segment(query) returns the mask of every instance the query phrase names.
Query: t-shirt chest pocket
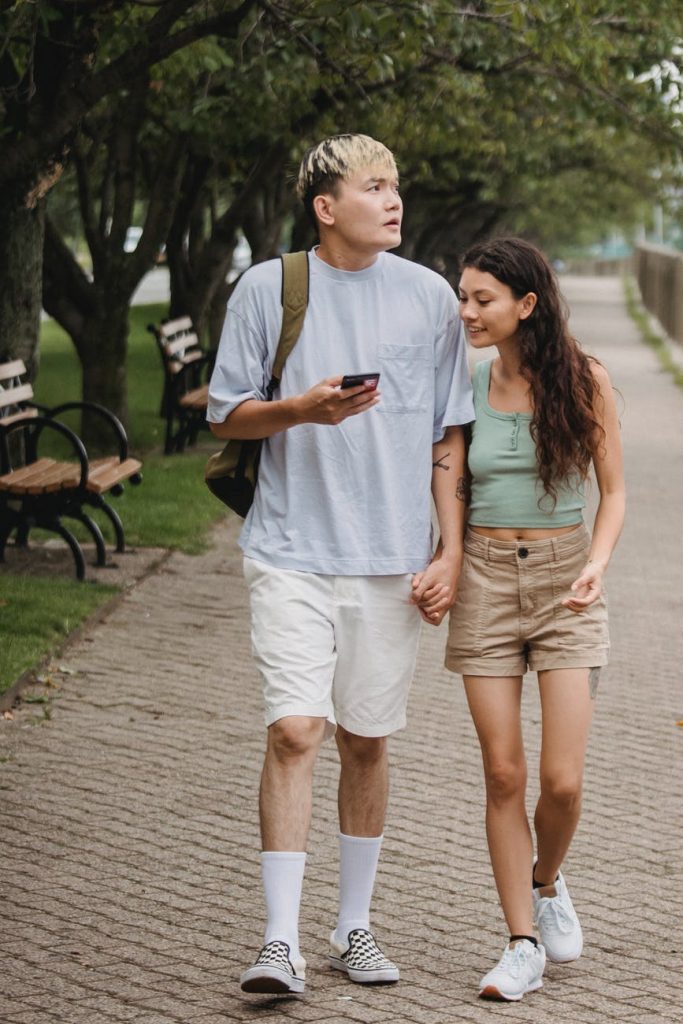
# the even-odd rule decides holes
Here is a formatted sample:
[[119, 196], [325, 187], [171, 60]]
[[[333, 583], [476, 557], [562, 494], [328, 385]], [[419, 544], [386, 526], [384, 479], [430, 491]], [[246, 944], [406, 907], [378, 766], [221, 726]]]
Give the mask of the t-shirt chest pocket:
[[377, 349], [380, 377], [379, 388], [381, 399], [378, 409], [385, 413], [410, 413], [427, 411], [431, 408], [434, 383], [432, 349], [427, 345], [380, 344]]

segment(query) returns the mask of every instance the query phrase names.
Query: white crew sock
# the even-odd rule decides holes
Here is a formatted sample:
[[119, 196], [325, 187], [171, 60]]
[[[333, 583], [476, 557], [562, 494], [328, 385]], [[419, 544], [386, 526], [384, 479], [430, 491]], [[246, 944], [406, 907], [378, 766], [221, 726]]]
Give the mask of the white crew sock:
[[359, 837], [349, 836], [339, 833], [340, 857], [340, 886], [338, 923], [334, 935], [335, 941], [345, 942], [350, 931], [355, 928], [368, 929], [371, 900], [383, 836], [375, 837]]
[[263, 851], [261, 855], [262, 880], [266, 906], [267, 919], [264, 944], [277, 939], [286, 942], [289, 946], [292, 960], [300, 956], [298, 927], [301, 896], [306, 857], [306, 852]]

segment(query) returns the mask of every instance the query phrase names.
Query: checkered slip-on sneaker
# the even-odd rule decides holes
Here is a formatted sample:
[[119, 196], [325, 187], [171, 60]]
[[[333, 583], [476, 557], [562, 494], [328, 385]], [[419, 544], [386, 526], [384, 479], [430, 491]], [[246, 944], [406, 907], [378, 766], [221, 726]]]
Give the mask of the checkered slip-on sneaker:
[[300, 993], [304, 992], [306, 961], [300, 957], [292, 961], [290, 957], [290, 946], [282, 941], [274, 940], [263, 946], [255, 963], [242, 974], [240, 980], [241, 989], [246, 992], [257, 993]]
[[359, 983], [393, 983], [399, 981], [399, 970], [395, 964], [389, 960], [378, 946], [372, 933], [365, 929], [355, 929], [349, 932], [346, 944], [335, 941], [333, 932], [330, 940], [331, 950], [329, 958], [331, 966], [335, 969], [346, 972], [350, 980]]

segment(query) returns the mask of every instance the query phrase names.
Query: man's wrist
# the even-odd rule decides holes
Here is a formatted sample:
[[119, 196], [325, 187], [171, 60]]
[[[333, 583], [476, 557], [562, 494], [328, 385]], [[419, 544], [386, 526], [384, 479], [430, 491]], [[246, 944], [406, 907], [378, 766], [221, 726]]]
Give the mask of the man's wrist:
[[302, 395], [299, 395], [283, 400], [283, 410], [288, 426], [292, 426], [299, 425], [306, 422]]

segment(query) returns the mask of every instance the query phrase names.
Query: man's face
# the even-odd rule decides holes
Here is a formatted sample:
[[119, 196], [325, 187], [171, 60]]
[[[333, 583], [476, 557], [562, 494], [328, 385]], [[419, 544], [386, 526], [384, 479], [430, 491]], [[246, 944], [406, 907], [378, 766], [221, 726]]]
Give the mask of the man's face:
[[399, 193], [398, 179], [395, 172], [384, 166], [378, 165], [364, 168], [339, 181], [335, 194], [325, 195], [325, 211], [330, 223], [321, 217], [321, 226], [334, 234], [335, 238], [349, 248], [360, 253], [374, 254], [397, 247], [401, 241], [402, 202]]

